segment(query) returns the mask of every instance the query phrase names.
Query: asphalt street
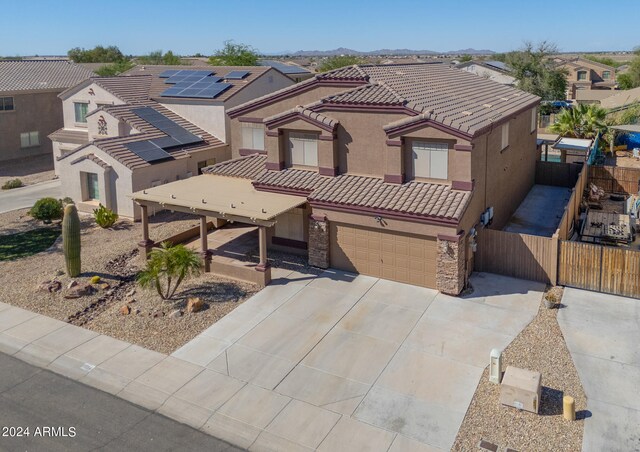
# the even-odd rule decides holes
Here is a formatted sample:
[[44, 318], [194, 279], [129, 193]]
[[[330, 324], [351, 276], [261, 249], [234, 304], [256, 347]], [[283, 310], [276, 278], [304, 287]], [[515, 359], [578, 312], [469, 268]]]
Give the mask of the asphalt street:
[[[222, 441], [189, 427], [110, 395], [48, 371], [35, 367], [0, 352], [0, 451], [87, 451], [91, 450], [108, 451], [203, 451], [228, 452], [240, 450]], [[29, 435], [25, 436], [27, 427]]]
[[43, 197], [53, 197], [57, 199], [61, 197], [61, 184], [60, 180], [52, 180], [16, 189], [0, 191], [0, 213], [23, 208], [32, 207], [37, 200]]

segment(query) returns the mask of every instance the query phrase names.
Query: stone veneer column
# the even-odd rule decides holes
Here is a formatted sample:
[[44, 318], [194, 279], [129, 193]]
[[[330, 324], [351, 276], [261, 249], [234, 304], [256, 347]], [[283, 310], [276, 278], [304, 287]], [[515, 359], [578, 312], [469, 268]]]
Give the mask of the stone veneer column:
[[458, 295], [464, 288], [466, 280], [465, 263], [465, 245], [464, 235], [461, 234], [457, 236], [452, 236], [438, 235], [437, 240], [437, 257], [436, 280], [436, 288], [443, 293], [451, 295]]
[[311, 215], [309, 222], [309, 245], [308, 250], [309, 260], [309, 264], [313, 266], [325, 269], [330, 266], [330, 257], [329, 253], [330, 245], [330, 232], [329, 223], [324, 215]]

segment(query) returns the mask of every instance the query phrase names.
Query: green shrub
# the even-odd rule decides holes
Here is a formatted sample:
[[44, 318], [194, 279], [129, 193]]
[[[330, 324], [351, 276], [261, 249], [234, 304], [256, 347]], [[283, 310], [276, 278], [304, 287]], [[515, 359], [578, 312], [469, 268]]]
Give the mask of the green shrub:
[[8, 181], [1, 187], [4, 190], [8, 190], [21, 187], [24, 186], [24, 185], [20, 179], [16, 178]]
[[107, 208], [100, 203], [98, 208], [93, 210], [94, 217], [98, 225], [103, 228], [108, 228], [114, 225], [118, 219], [118, 214]]
[[49, 197], [45, 197], [38, 200], [30, 210], [29, 213], [34, 219], [40, 220], [47, 224], [54, 220], [60, 220], [63, 216], [63, 204], [61, 200]]

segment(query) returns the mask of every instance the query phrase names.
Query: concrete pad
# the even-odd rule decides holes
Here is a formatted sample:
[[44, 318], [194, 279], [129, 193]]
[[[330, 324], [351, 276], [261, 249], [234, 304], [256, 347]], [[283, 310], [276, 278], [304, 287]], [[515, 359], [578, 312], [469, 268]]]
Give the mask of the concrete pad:
[[337, 294], [354, 296], [358, 298], [364, 295], [375, 284], [378, 279], [373, 277], [345, 272], [340, 270], [330, 269], [323, 272], [307, 285], [307, 287], [319, 289]]
[[333, 294], [327, 297], [327, 293], [322, 290], [306, 287], [294, 295], [281, 306], [276, 313], [303, 320], [308, 320], [333, 326], [340, 318], [356, 304], [359, 298], [346, 294]]
[[36, 345], [32, 343], [23, 347], [20, 351], [16, 352], [13, 356], [35, 366], [42, 367], [46, 367], [63, 353], [63, 351], [58, 351]]
[[38, 314], [19, 308], [11, 306], [11, 307], [5, 309], [0, 312], [0, 332], [10, 329], [34, 317], [38, 316]]
[[571, 189], [564, 187], [541, 185], [536, 184], [531, 189], [525, 198], [516, 210], [503, 230], [508, 232], [529, 234], [541, 236], [550, 237], [554, 234], [560, 222], [566, 206], [571, 196]]
[[473, 290], [471, 294], [464, 295], [460, 298], [467, 300], [500, 308], [517, 311], [522, 311], [530, 313], [537, 313], [546, 285], [543, 283], [518, 279], [500, 275], [485, 273], [474, 273], [470, 280]]
[[61, 355], [47, 366], [48, 369], [54, 372], [65, 376], [72, 379], [78, 380], [82, 378], [95, 367], [94, 365], [87, 363], [83, 360], [79, 360], [65, 355]]
[[357, 334], [335, 327], [311, 352], [302, 362], [302, 364], [342, 377], [358, 381], [367, 384], [372, 384], [382, 371], [398, 348], [397, 344]]
[[465, 413], [471, 400], [484, 369], [433, 355], [403, 346], [393, 358], [376, 383], [376, 387], [383, 387], [398, 393], [414, 397], [430, 404], [446, 407], [450, 410]]
[[434, 317], [424, 316], [418, 323], [404, 343], [404, 345], [415, 348], [434, 355], [443, 357], [483, 368], [488, 365], [490, 353], [492, 348], [504, 349], [515, 337], [483, 328], [478, 328], [470, 324], [445, 321]]
[[0, 352], [10, 355], [13, 355], [19, 351], [27, 345], [29, 343], [21, 339], [16, 338], [12, 336], [5, 335], [4, 333], [0, 333]]
[[349, 445], [349, 452], [386, 451], [394, 439], [395, 434], [391, 432], [374, 427], [353, 419], [343, 416], [320, 445], [317, 450], [323, 452], [332, 452], [344, 449], [345, 445]]
[[318, 269], [316, 271], [312, 271], [316, 269], [310, 269], [312, 270], [307, 272], [295, 271], [290, 271], [284, 276], [284, 271], [278, 276], [274, 276], [273, 269], [272, 267], [272, 281], [271, 285], [307, 285], [315, 279], [322, 271]]
[[606, 294], [570, 288], [565, 288], [562, 303], [568, 308], [559, 310], [558, 317], [559, 321], [563, 319], [567, 319], [576, 322], [580, 321], [591, 324], [597, 323], [602, 324], [606, 327], [612, 324], [624, 325], [625, 329], [632, 330], [637, 327], [637, 321], [640, 317], [640, 305], [639, 300]]
[[97, 367], [78, 380], [78, 381], [82, 383], [108, 393], [115, 395], [124, 389], [132, 380], [128, 378], [115, 374], [100, 368], [101, 367]]
[[56, 330], [34, 341], [32, 344], [41, 347], [63, 354], [80, 345], [98, 336], [99, 334], [73, 325], [67, 325], [62, 328]]
[[424, 443], [447, 450], [451, 448], [466, 412], [458, 412], [402, 394], [375, 386], [365, 398], [353, 417], [381, 428], [397, 432]]
[[131, 345], [126, 349], [103, 362], [94, 371], [101, 369], [115, 375], [120, 376], [132, 380], [138, 377], [164, 359], [166, 355], [140, 347], [135, 345]]
[[382, 279], [379, 279], [375, 284], [362, 298], [361, 302], [367, 302], [371, 301], [418, 311], [422, 313], [426, 310], [438, 294], [437, 290], [410, 285]]
[[407, 437], [402, 435], [398, 434], [394, 440], [388, 452], [443, 452], [447, 450], [426, 444]]
[[369, 385], [340, 377], [299, 364], [276, 388], [278, 392], [299, 400], [343, 414], [351, 415], [369, 389]]
[[266, 389], [272, 389], [276, 387], [295, 366], [296, 362], [261, 352], [238, 344], [235, 344], [224, 353], [210, 364], [208, 368], [218, 371], [226, 370], [226, 374], [237, 379], [248, 382]]
[[67, 323], [47, 317], [38, 315], [22, 323], [4, 331], [3, 334], [25, 341], [26, 343], [30, 343], [50, 333], [68, 325]]
[[8, 309], [12, 306], [11, 305], [1, 302], [0, 303], [0, 311], [7, 309]]
[[201, 335], [200, 335], [195, 338], [171, 354], [171, 356], [196, 365], [204, 367], [216, 358], [228, 348], [232, 343], [225, 341]]
[[232, 418], [228, 417], [216, 412], [211, 417], [200, 430], [215, 437], [226, 441], [239, 447], [247, 449], [256, 441], [262, 430]]
[[298, 292], [304, 288], [300, 285], [290, 284], [286, 285], [269, 285], [265, 287], [225, 317], [244, 322], [250, 319], [250, 316], [257, 311], [261, 311], [264, 313], [271, 313]]
[[162, 406], [158, 408], [157, 412], [185, 424], [197, 429], [201, 428], [209, 419], [213, 415], [214, 411], [172, 396], [166, 400]]
[[640, 441], [640, 432], [638, 428], [640, 424], [640, 411], [629, 408], [589, 399], [588, 406], [592, 416], [585, 420], [585, 426], [582, 451], [587, 452], [595, 452], [616, 450], [623, 451], [629, 451], [638, 450], [638, 445]]
[[138, 405], [153, 411], [159, 409], [165, 402], [169, 398], [170, 394], [143, 384], [136, 381], [132, 381], [121, 391], [116, 395], [119, 397], [129, 401], [134, 404]]
[[267, 432], [300, 444], [313, 449], [317, 448], [329, 432], [340, 419], [340, 415], [328, 411], [300, 401], [292, 400], [273, 421], [266, 429]]
[[251, 384], [247, 384], [241, 389], [218, 410], [218, 413], [250, 425], [263, 430], [282, 410], [290, 401], [290, 398], [269, 390], [264, 389]]
[[295, 362], [300, 360], [317, 344], [333, 325], [319, 323], [314, 320], [302, 320], [283, 315], [275, 312], [244, 336], [237, 343], [251, 348]]
[[245, 384], [245, 383], [219, 373], [205, 369], [194, 378], [183, 386], [172, 395], [176, 398], [178, 398], [211, 411], [215, 411], [238, 392]]
[[419, 311], [406, 309], [391, 305], [371, 301], [366, 303], [360, 302], [350, 310], [338, 324], [339, 327], [352, 332], [391, 342], [402, 343], [422, 315]]
[[100, 335], [69, 351], [65, 355], [80, 361], [96, 366], [126, 349], [131, 344], [105, 335]]
[[289, 439], [281, 437], [263, 430], [254, 443], [248, 450], [252, 452], [279, 452], [283, 451], [292, 452], [311, 452], [316, 449], [304, 446]]
[[135, 381], [145, 385], [162, 391], [171, 394], [177, 391], [197, 375], [203, 371], [203, 367], [192, 364], [174, 357], [169, 356], [159, 363], [138, 377]]

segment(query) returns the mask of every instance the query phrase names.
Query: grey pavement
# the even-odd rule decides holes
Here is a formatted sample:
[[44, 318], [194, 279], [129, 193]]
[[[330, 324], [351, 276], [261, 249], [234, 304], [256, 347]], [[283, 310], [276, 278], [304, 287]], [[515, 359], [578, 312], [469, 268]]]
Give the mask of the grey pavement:
[[53, 197], [57, 199], [61, 197], [61, 184], [60, 180], [53, 180], [10, 190], [6, 190], [0, 191], [0, 213], [30, 207], [39, 199], [43, 197]]
[[470, 403], [492, 348], [505, 348], [536, 315], [545, 285], [495, 275], [477, 274], [472, 279], [474, 293], [462, 298], [450, 297], [429, 289], [331, 270], [315, 275], [273, 269], [274, 282], [169, 356], [0, 303], [0, 351], [90, 385], [241, 447], [259, 451], [302, 450], [440, 451], [450, 449]]
[[565, 307], [558, 312], [558, 320], [587, 397], [587, 408], [592, 414], [586, 419], [583, 442], [583, 451], [640, 451], [640, 356], [640, 300], [569, 288], [565, 288], [562, 303]]
[[[240, 450], [222, 441], [194, 429], [105, 393], [0, 353], [0, 428], [29, 428], [29, 436], [13, 436], [10, 429], [0, 439], [0, 450], [13, 451], [22, 450], [45, 451], [86, 451], [90, 450], [111, 451], [133, 450], [142, 451], [169, 451], [180, 450], [203, 451], [236, 451]], [[56, 435], [47, 432], [46, 428], [56, 428]]]
[[507, 224], [503, 230], [508, 232], [521, 233], [551, 237], [555, 232], [559, 224], [571, 194], [571, 189], [565, 187], [561, 187], [542, 185], [534, 185]]

